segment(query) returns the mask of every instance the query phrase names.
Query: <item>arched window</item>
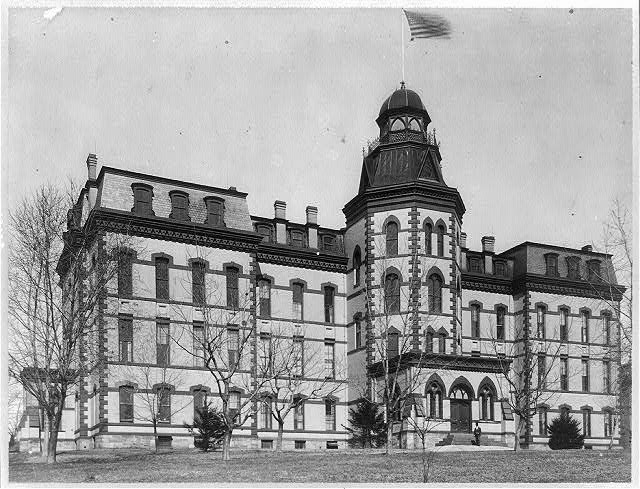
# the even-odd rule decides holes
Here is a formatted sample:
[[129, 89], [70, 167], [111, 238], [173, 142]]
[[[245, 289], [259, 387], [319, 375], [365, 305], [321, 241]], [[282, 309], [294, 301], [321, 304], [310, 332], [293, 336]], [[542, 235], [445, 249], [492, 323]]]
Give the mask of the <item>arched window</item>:
[[399, 353], [399, 331], [392, 327], [387, 334], [387, 358], [390, 359], [395, 358]]
[[397, 274], [392, 271], [385, 276], [385, 309], [388, 314], [400, 313], [400, 289], [399, 278]]
[[419, 123], [417, 119], [413, 118], [410, 120], [409, 129], [411, 130], [420, 132], [421, 130], [420, 124]]
[[359, 286], [361, 279], [361, 251], [359, 246], [356, 246], [354, 252], [353, 257], [354, 279], [354, 287]]
[[427, 410], [427, 417], [433, 419], [442, 419], [442, 390], [437, 382], [431, 382], [426, 388]]
[[427, 222], [425, 225], [425, 252], [428, 256], [432, 254], [432, 239], [433, 227], [431, 223]]
[[439, 353], [443, 354], [446, 353], [446, 333], [442, 332], [439, 335]]
[[440, 258], [444, 256], [444, 239], [445, 229], [443, 225], [438, 225], [437, 230], [437, 254]]
[[442, 313], [442, 280], [439, 275], [434, 273], [429, 277], [428, 282], [428, 290], [429, 312], [436, 313]]
[[385, 232], [386, 234], [386, 250], [387, 256], [394, 256], [398, 254], [398, 227], [397, 223], [392, 221], [387, 224]]
[[453, 399], [468, 399], [470, 398], [468, 392], [463, 388], [459, 386], [457, 386], [451, 391], [450, 398]]
[[494, 420], [494, 404], [495, 398], [492, 390], [486, 385], [481, 388], [479, 399], [480, 401], [480, 416], [482, 420]]
[[134, 183], [131, 185], [134, 196], [134, 205], [130, 212], [141, 215], [155, 215], [153, 209], [153, 187], [147, 184], [141, 183]]
[[393, 121], [393, 122], [391, 126], [391, 131], [401, 131], [407, 129], [403, 120], [399, 118], [398, 118]]
[[171, 212], [169, 218], [186, 221], [190, 221], [189, 212], [189, 198], [186, 192], [174, 190], [169, 192], [171, 203]]
[[547, 419], [548, 408], [545, 406], [539, 406], [537, 410], [538, 410], [538, 427], [539, 435], [543, 436], [547, 436], [547, 426], [548, 428]]
[[207, 391], [203, 389], [193, 390], [193, 397], [194, 411], [193, 415], [194, 421], [200, 418], [201, 413], [203, 409], [207, 406]]
[[272, 430], [272, 398], [268, 396], [262, 399], [261, 406], [261, 411], [263, 428], [268, 430]]

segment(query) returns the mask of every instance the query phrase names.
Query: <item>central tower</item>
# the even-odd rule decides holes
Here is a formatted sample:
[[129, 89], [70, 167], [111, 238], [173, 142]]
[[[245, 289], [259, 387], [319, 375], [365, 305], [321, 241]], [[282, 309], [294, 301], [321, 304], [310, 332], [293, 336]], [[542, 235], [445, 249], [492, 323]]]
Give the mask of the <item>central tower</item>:
[[348, 357], [351, 401], [363, 396], [363, 392], [373, 396], [368, 368], [383, 360], [414, 352], [455, 355], [458, 349], [458, 336], [461, 330], [460, 297], [460, 235], [464, 204], [457, 190], [446, 185], [441, 170], [441, 155], [434, 131], [427, 130], [431, 119], [419, 95], [403, 84], [382, 103], [376, 122], [379, 128], [379, 136], [370, 146], [363, 160], [358, 193], [343, 209], [346, 218], [345, 251], [350, 259], [347, 289], [347, 319], [349, 323]]

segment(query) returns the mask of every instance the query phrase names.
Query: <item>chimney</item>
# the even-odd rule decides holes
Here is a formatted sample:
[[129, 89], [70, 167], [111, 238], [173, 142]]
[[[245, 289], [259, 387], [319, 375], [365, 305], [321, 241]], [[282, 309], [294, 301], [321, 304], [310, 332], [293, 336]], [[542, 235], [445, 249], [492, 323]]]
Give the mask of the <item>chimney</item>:
[[593, 249], [592, 245], [589, 245], [589, 244], [582, 247], [582, 251], [587, 252], [592, 252], [593, 250]]
[[467, 247], [467, 242], [466, 244], [467, 239], [467, 235], [466, 232], [461, 232], [460, 235], [460, 247], [466, 249]]
[[313, 206], [307, 206], [306, 209], [306, 214], [307, 224], [310, 224], [317, 225], [318, 223], [317, 219], [318, 215], [318, 211], [317, 207]]
[[286, 219], [286, 202], [277, 200], [274, 203], [274, 213], [276, 219]]
[[485, 236], [481, 238], [482, 246], [482, 251], [485, 253], [494, 253], [494, 251], [495, 237], [491, 236]]
[[95, 154], [90, 153], [88, 156], [86, 161], [88, 173], [88, 180], [91, 181], [95, 181], [97, 176], [96, 174], [97, 172], [97, 158]]

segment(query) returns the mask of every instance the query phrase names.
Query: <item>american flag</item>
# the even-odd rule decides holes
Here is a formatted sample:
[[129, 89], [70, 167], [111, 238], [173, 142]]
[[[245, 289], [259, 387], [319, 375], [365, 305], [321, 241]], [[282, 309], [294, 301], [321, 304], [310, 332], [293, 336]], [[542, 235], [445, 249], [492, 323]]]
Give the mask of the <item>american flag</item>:
[[448, 21], [444, 18], [434, 14], [428, 14], [415, 12], [404, 10], [409, 26], [411, 34], [411, 41], [415, 38], [450, 38], [451, 27]]

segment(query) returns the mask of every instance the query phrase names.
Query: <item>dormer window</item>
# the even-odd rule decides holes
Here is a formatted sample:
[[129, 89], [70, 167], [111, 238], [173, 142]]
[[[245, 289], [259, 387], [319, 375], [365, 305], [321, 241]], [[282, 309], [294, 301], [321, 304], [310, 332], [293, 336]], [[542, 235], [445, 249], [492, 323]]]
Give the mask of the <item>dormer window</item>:
[[184, 221], [190, 221], [189, 210], [189, 198], [187, 193], [182, 191], [170, 191], [169, 194], [171, 201], [171, 207], [172, 209], [169, 217], [173, 219]]
[[554, 277], [558, 276], [558, 254], [554, 253], [548, 253], [544, 255], [545, 259], [546, 267], [546, 275], [549, 276]]
[[272, 242], [272, 230], [271, 226], [262, 224], [258, 224], [256, 228], [257, 233], [263, 236], [263, 241], [266, 242]]
[[475, 273], [482, 273], [481, 263], [479, 258], [475, 257], [471, 257], [473, 258], [469, 258], [469, 268], [470, 272]]
[[301, 248], [304, 247], [304, 235], [303, 231], [299, 230], [291, 230], [290, 233], [290, 244], [295, 247]]
[[580, 278], [579, 266], [580, 262], [580, 258], [576, 256], [571, 256], [566, 258], [567, 263], [568, 271], [567, 277], [570, 279], [579, 280]]
[[218, 197], [206, 197], [204, 200], [206, 205], [207, 211], [207, 216], [204, 224], [215, 227], [225, 227], [224, 218], [224, 200]]
[[396, 118], [393, 122], [391, 126], [391, 131], [393, 132], [398, 131], [402, 131], [406, 129], [406, 126], [404, 120], [400, 118]]
[[332, 235], [326, 235], [322, 236], [323, 249], [327, 251], [335, 251], [336, 247], [336, 237]]
[[507, 276], [506, 269], [507, 271], [506, 263], [502, 261], [496, 261], [494, 264], [494, 268], [495, 274], [496, 276], [505, 277]]
[[600, 281], [601, 279], [601, 275], [600, 260], [588, 260], [587, 263], [587, 280], [591, 282]]
[[417, 119], [413, 118], [410, 121], [409, 128], [410, 130], [418, 132], [421, 132], [422, 130], [419, 123]]
[[130, 212], [140, 215], [155, 215], [152, 207], [153, 191], [153, 187], [147, 184], [141, 183], [135, 183], [131, 185], [134, 196], [134, 205]]

